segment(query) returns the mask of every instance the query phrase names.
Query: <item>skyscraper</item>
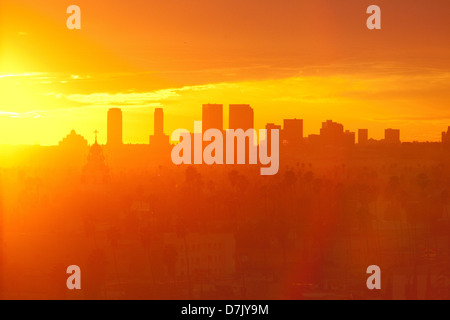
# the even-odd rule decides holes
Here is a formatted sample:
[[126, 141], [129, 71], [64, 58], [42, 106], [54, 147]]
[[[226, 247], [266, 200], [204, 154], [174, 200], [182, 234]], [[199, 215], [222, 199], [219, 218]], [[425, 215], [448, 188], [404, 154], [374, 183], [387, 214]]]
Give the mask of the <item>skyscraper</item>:
[[291, 145], [300, 143], [303, 139], [303, 120], [301, 119], [284, 119], [284, 124], [282, 134], [282, 140], [288, 144], [292, 144]]
[[155, 108], [154, 117], [154, 134], [150, 136], [150, 145], [153, 149], [155, 151], [159, 151], [167, 149], [170, 145], [169, 140], [169, 136], [164, 134], [164, 113], [162, 108]]
[[269, 154], [271, 151], [271, 142], [272, 144], [271, 137], [271, 130], [279, 130], [277, 131], [281, 132], [281, 125], [277, 125], [273, 123], [267, 123], [265, 128], [266, 130], [266, 135], [265, 139], [267, 142], [267, 149]]
[[155, 136], [159, 136], [164, 134], [164, 116], [163, 109], [161, 108], [155, 108], [154, 117], [154, 134]]
[[112, 108], [108, 110], [107, 121], [107, 144], [110, 146], [119, 146], [123, 144], [122, 135], [122, 113], [121, 109], [117, 108]]
[[245, 131], [249, 129], [254, 128], [254, 112], [250, 105], [242, 104], [229, 104], [229, 129], [242, 129]]
[[449, 125], [447, 132], [442, 132], [442, 143], [448, 145], [450, 144], [450, 127]]
[[[229, 104], [229, 129], [237, 130], [240, 129], [246, 131], [250, 129], [254, 129], [254, 112], [250, 105], [246, 104]], [[234, 140], [234, 163], [238, 163], [238, 148], [237, 137]], [[250, 150], [250, 146], [253, 145], [254, 141], [249, 141], [252, 139], [245, 137], [245, 150]], [[245, 163], [249, 163], [249, 152], [245, 152]]]
[[206, 130], [214, 128], [214, 129], [218, 129], [223, 132], [223, 105], [221, 104], [204, 104], [202, 107], [202, 131], [205, 132]]
[[392, 129], [390, 128], [385, 130], [385, 138], [384, 142], [388, 144], [396, 144], [400, 143], [400, 130], [398, 129]]
[[368, 142], [368, 129], [358, 129], [358, 144], [361, 145], [366, 145]]

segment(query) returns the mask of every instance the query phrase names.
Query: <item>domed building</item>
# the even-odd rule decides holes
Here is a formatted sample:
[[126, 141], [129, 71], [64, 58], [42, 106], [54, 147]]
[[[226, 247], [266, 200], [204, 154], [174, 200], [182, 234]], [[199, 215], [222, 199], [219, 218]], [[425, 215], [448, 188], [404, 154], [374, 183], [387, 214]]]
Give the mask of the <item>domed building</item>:
[[108, 182], [109, 178], [109, 169], [106, 164], [104, 155], [102, 147], [98, 144], [96, 135], [95, 142], [91, 147], [87, 158], [87, 162], [83, 169], [82, 181], [85, 183], [94, 184], [104, 184]]

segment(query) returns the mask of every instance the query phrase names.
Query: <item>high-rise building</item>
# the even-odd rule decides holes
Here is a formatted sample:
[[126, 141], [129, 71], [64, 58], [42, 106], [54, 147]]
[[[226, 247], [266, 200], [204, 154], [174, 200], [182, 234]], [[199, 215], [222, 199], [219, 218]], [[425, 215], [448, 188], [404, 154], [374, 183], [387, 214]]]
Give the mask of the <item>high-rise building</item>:
[[450, 127], [449, 125], [447, 132], [442, 132], [442, 143], [445, 144], [450, 144]]
[[202, 131], [205, 132], [206, 130], [214, 128], [214, 129], [218, 129], [223, 132], [223, 105], [221, 104], [204, 104], [202, 108]]
[[303, 139], [303, 120], [301, 119], [284, 119], [284, 124], [282, 134], [282, 139], [284, 143], [291, 144], [291, 145], [300, 143]]
[[[229, 104], [229, 129], [235, 130], [242, 129], [244, 132], [250, 129], [254, 129], [254, 110], [247, 104]], [[236, 137], [234, 140], [234, 163], [238, 163], [238, 140]], [[253, 146], [254, 141], [251, 141], [251, 137], [245, 137], [245, 150], [250, 150], [250, 146]], [[245, 163], [249, 163], [250, 159], [249, 152], [246, 151], [245, 156]]]
[[368, 129], [358, 129], [358, 144], [361, 145], [366, 145], [368, 142]]
[[154, 135], [156, 136], [163, 135], [164, 133], [164, 116], [163, 109], [161, 108], [156, 108], [154, 114]]
[[254, 128], [254, 111], [249, 105], [245, 104], [229, 104], [229, 129], [242, 129], [245, 131]]
[[265, 128], [266, 130], [266, 135], [265, 139], [267, 142], [268, 153], [270, 153], [271, 147], [271, 130], [278, 130], [280, 134], [281, 130], [281, 125], [277, 125], [273, 123], [267, 123]]
[[169, 136], [164, 134], [164, 113], [162, 108], [155, 108], [154, 117], [154, 135], [150, 135], [150, 145], [155, 151], [159, 151], [167, 149], [170, 145], [169, 140]]
[[121, 109], [117, 108], [112, 108], [108, 110], [107, 119], [107, 145], [112, 146], [119, 146], [123, 144], [122, 135], [122, 113]]
[[398, 129], [392, 129], [390, 128], [385, 130], [385, 137], [384, 142], [388, 144], [399, 144], [400, 142], [400, 130]]
[[333, 120], [326, 120], [328, 121], [322, 123], [322, 127], [320, 131], [321, 142], [326, 145], [342, 145], [342, 144], [344, 140], [344, 129], [343, 125], [332, 121]]

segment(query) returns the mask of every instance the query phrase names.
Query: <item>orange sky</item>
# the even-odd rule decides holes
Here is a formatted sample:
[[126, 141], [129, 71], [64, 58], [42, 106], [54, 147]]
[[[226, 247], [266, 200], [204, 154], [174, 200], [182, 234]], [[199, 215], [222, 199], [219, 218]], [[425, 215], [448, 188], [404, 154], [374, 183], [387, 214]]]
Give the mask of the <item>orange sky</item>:
[[[403, 140], [439, 140], [440, 134], [450, 123], [450, 24], [448, 20], [449, 0], [420, 1], [310, 0], [192, 0], [137, 0], [128, 2], [115, 0], [39, 0], [1, 0], [0, 9], [0, 144], [55, 144], [73, 128], [92, 142], [95, 128], [100, 131], [99, 141], [104, 143], [106, 135], [106, 109], [117, 105], [124, 110], [124, 141], [136, 143], [147, 142], [153, 126], [152, 108], [163, 106], [166, 114], [166, 134], [178, 128], [192, 129], [194, 120], [201, 119], [201, 103], [250, 103], [255, 110], [256, 127], [262, 127], [267, 122], [281, 123], [283, 118], [295, 117], [305, 119], [305, 134], [318, 133], [322, 120], [331, 119], [343, 123], [347, 129], [369, 128], [370, 137], [381, 138], [385, 127], [401, 128]], [[382, 30], [370, 31], [365, 27], [366, 9], [371, 4], [378, 4], [382, 10]], [[73, 3], [82, 8], [82, 31], [71, 31], [66, 28], [66, 8]]]

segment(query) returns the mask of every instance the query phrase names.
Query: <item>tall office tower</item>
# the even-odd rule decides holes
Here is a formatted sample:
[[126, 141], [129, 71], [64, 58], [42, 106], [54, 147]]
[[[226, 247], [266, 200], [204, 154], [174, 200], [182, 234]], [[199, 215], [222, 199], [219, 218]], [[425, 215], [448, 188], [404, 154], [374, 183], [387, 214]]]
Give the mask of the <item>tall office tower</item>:
[[320, 130], [320, 138], [322, 143], [326, 145], [341, 145], [344, 141], [344, 130], [343, 125], [332, 121], [333, 120], [326, 120], [328, 121], [322, 123], [322, 127]]
[[160, 149], [165, 148], [170, 145], [169, 142], [169, 136], [164, 134], [164, 113], [162, 108], [155, 108], [154, 115], [154, 134], [150, 136], [150, 146], [155, 149]]
[[154, 134], [155, 136], [159, 136], [164, 134], [164, 116], [163, 109], [161, 108], [155, 108], [154, 117]]
[[254, 112], [250, 105], [242, 104], [229, 104], [229, 129], [242, 129], [245, 131], [254, 128]]
[[273, 123], [267, 123], [265, 128], [266, 130], [266, 135], [265, 139], [267, 142], [268, 153], [270, 153], [271, 147], [271, 130], [278, 130], [280, 134], [281, 132], [281, 125], [277, 125]]
[[122, 113], [121, 109], [117, 108], [112, 108], [108, 110], [107, 119], [107, 144], [111, 146], [119, 146], [123, 144], [122, 135]]
[[297, 144], [303, 141], [303, 120], [301, 119], [284, 119], [284, 123], [282, 135], [282, 140], [286, 142], [288, 143], [286, 144]]
[[385, 130], [385, 138], [384, 142], [388, 144], [399, 144], [400, 142], [400, 130], [398, 129], [392, 129], [390, 128]]
[[358, 144], [361, 145], [366, 145], [368, 142], [368, 129], [358, 129]]
[[204, 104], [202, 108], [202, 131], [204, 132], [209, 129], [214, 128], [214, 129], [218, 129], [223, 132], [223, 105], [221, 104]]
[[447, 132], [442, 132], [442, 143], [445, 144], [450, 145], [450, 127], [449, 125]]
[[[254, 129], [254, 112], [250, 105], [246, 104], [229, 104], [229, 129], [237, 130], [240, 129], [246, 131], [250, 129]], [[236, 137], [234, 140], [234, 163], [238, 163], [238, 140]], [[250, 146], [254, 146], [254, 142], [249, 138], [245, 138], [245, 150], [250, 150]], [[245, 163], [249, 163], [250, 159], [249, 152], [246, 151], [245, 156]], [[256, 139], [256, 136], [253, 138]]]

